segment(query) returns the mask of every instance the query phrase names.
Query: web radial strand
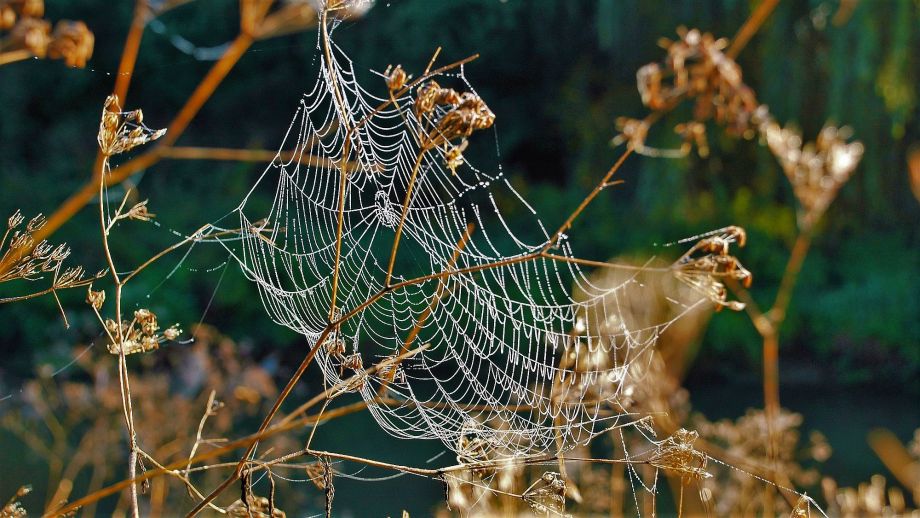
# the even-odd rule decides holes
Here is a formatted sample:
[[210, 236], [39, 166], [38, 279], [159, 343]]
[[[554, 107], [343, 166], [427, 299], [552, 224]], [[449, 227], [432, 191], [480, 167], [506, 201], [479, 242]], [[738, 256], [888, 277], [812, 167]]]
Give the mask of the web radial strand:
[[[463, 163], [455, 172], [446, 166], [445, 145], [423, 153], [402, 231], [392, 283], [399, 286], [378, 297], [386, 281], [389, 257], [425, 129], [413, 110], [415, 90], [378, 110], [389, 99], [373, 95], [358, 83], [353, 64], [341, 49], [331, 43], [332, 62], [322, 58], [315, 87], [304, 95], [280, 148], [295, 154], [278, 153], [237, 209], [245, 237], [233, 242], [244, 274], [256, 284], [265, 309], [273, 321], [304, 335], [312, 348], [329, 323], [337, 255], [339, 200], [343, 219], [334, 319], [342, 318], [373, 297], [379, 298], [328, 334], [315, 357], [328, 385], [359, 393], [370, 403], [369, 411], [384, 430], [398, 437], [438, 439], [461, 456], [544, 453], [581, 443], [610, 428], [633, 425], [638, 419], [621, 405], [625, 374], [634, 364], [649, 361], [647, 352], [670, 321], [635, 327], [621, 308], [630, 291], [644, 288], [631, 277], [613, 286], [596, 284], [577, 264], [533, 256], [552, 238], [544, 229], [535, 243], [513, 233], [502, 208], [534, 216], [532, 228], [545, 229], [530, 205], [513, 189], [500, 170], [491, 173]], [[370, 375], [363, 368], [423, 345], [427, 348]], [[471, 90], [462, 72], [437, 80]], [[553, 248], [553, 254], [572, 258], [572, 249], [563, 237]], [[472, 454], [468, 447], [473, 440], [484, 447]], [[273, 193], [269, 205], [255, 193]], [[373, 403], [384, 392], [391, 404]], [[347, 171], [343, 196], [341, 191], [343, 167]], [[470, 222], [476, 230], [464, 239]]]

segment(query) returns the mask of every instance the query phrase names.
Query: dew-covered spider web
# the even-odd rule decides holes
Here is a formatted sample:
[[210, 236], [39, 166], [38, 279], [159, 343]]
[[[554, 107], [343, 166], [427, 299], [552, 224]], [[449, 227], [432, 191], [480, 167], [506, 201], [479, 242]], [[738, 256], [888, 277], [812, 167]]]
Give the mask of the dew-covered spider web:
[[[454, 168], [447, 165], [458, 152], [459, 138], [422, 152], [423, 143], [451, 107], [445, 106], [417, 115], [417, 91], [430, 80], [476, 95], [461, 66], [408, 86], [392, 103], [383, 78], [368, 87], [359, 83], [354, 65], [342, 49], [328, 39], [328, 51], [320, 29], [318, 40], [320, 63], [315, 85], [303, 96], [278, 153], [237, 209], [243, 234], [232, 250], [247, 277], [257, 285], [264, 307], [274, 321], [305, 336], [311, 349], [319, 343], [316, 359], [328, 385], [360, 393], [377, 423], [396, 437], [438, 439], [464, 459], [553, 452], [585, 442], [609, 428], [634, 426], [643, 419], [622, 405], [625, 374], [636, 362], [647, 361], [658, 336], [676, 319], [703, 303], [700, 297], [670, 302], [677, 309], [664, 321], [637, 326], [623, 308], [640, 301], [644, 285], [629, 274], [616, 285], [599, 284], [577, 263], [568, 238], [553, 231], [561, 221], [545, 226], [534, 208], [518, 194], [499, 166], [480, 168], [466, 160]], [[494, 129], [470, 135], [469, 148], [491, 149]], [[514, 232], [506, 212], [531, 218], [526, 232]], [[393, 243], [400, 226], [402, 234], [389, 287], [386, 281]], [[256, 193], [269, 193], [271, 204], [262, 203]], [[389, 358], [394, 360], [374, 371], [369, 367]], [[404, 223], [399, 225], [411, 183]], [[605, 362], [583, 361], [601, 355]], [[340, 323], [329, 332], [330, 321]]]

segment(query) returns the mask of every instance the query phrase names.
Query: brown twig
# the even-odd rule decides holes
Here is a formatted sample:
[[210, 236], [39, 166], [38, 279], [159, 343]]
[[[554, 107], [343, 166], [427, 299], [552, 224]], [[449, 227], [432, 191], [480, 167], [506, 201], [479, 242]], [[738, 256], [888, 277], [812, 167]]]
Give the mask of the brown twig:
[[757, 8], [745, 22], [735, 35], [729, 48], [726, 52], [726, 56], [733, 59], [737, 57], [751, 39], [759, 30], [778, 4], [780, 0], [763, 0]]

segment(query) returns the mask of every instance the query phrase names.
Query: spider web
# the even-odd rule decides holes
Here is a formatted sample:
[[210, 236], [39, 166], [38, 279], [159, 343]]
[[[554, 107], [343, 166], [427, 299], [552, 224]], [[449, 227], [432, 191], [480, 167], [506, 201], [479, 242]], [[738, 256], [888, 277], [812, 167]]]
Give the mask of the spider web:
[[[616, 427], [636, 426], [643, 416], [631, 414], [620, 404], [626, 371], [636, 362], [647, 361], [658, 336], [676, 319], [703, 302], [669, 301], [680, 308], [669, 321], [634, 327], [622, 308], [645, 288], [633, 276], [614, 286], [595, 284], [578, 264], [538, 255], [547, 248], [562, 259], [575, 257], [566, 236], [551, 234], [498, 167], [493, 173], [464, 163], [454, 171], [446, 166], [448, 146], [441, 146], [422, 154], [406, 216], [390, 289], [386, 285], [388, 260], [425, 130], [414, 110], [415, 88], [379, 110], [390, 99], [373, 94], [359, 83], [351, 59], [330, 39], [327, 60], [320, 30], [317, 44], [322, 56], [314, 88], [304, 95], [285, 136], [279, 152], [237, 208], [243, 235], [233, 251], [247, 277], [256, 284], [264, 306], [273, 321], [303, 335], [312, 349], [322, 337], [316, 358], [327, 384], [360, 393], [377, 423], [395, 437], [438, 439], [468, 461], [497, 455], [540, 454], [585, 443], [596, 435]], [[531, 243], [514, 232], [503, 214], [510, 210], [529, 215], [542, 237]], [[436, 79], [474, 93], [461, 67]], [[335, 308], [331, 310], [341, 199], [343, 219]], [[401, 355], [406, 357], [370, 374], [363, 366]], [[599, 364], [577, 360], [598, 355], [613, 359]], [[330, 322], [348, 316], [332, 333], [323, 334]], [[254, 194], [268, 192], [273, 198], [268, 207]], [[560, 368], [563, 351], [577, 357]], [[406, 258], [414, 258], [415, 268], [406, 268]], [[446, 112], [441, 108], [430, 116], [435, 120]], [[470, 144], [476, 146], [482, 135], [473, 135]], [[342, 167], [348, 171], [342, 192]], [[386, 405], [378, 400], [382, 393], [390, 400]], [[591, 390], [601, 382], [607, 390]]]

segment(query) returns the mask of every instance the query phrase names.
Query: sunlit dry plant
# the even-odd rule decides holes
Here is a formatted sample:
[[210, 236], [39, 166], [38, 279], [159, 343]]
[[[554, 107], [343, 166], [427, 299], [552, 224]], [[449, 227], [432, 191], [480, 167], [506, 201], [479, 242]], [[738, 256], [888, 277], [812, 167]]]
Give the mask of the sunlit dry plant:
[[746, 286], [750, 285], [752, 276], [729, 251], [732, 243], [741, 247], [745, 246], [746, 234], [742, 228], [733, 226], [706, 234], [672, 265], [675, 275], [689, 286], [716, 304], [717, 310], [724, 306], [736, 311], [744, 309], [744, 304], [738, 301], [727, 301], [727, 290], [724, 283], [726, 279], [735, 280]]
[[[467, 137], [471, 136], [473, 132], [489, 128], [494, 122], [495, 116], [479, 96], [471, 92], [459, 93], [453, 89], [442, 87], [432, 79], [418, 89], [414, 106], [415, 115], [422, 125], [422, 150], [429, 150], [444, 145], [445, 163], [454, 174], [464, 160], [462, 153], [468, 146]], [[404, 72], [398, 67], [387, 76], [387, 85], [391, 88], [400, 82], [404, 83], [406, 79]], [[461, 139], [458, 144], [453, 144], [457, 139]]]
[[565, 516], [571, 518], [571, 515], [565, 513], [565, 505], [566, 483], [560, 474], [553, 472], [545, 472], [542, 476], [522, 493], [523, 500], [537, 513], [556, 516]]
[[0, 518], [24, 518], [28, 515], [26, 511], [19, 501], [24, 496], [31, 492], [31, 486], [21, 486], [11, 498], [6, 503], [3, 508], [0, 508]]
[[769, 118], [766, 107], [759, 104], [754, 93], [742, 80], [741, 69], [735, 61], [723, 52], [729, 43], [725, 38], [716, 39], [712, 34], [682, 27], [678, 29], [679, 40], [662, 39], [660, 44], [668, 53], [663, 63], [651, 63], [640, 68], [637, 73], [637, 84], [642, 102], [653, 111], [653, 118], [657, 118], [687, 100], [694, 100], [693, 121], [676, 125], [675, 130], [685, 143], [678, 151], [660, 150], [646, 147], [649, 120], [619, 118], [616, 123], [620, 134], [614, 138], [614, 145], [626, 142], [639, 153], [655, 156], [684, 156], [694, 144], [702, 157], [709, 154], [704, 122], [711, 120], [726, 128], [730, 134], [750, 139], [755, 136], [757, 126]]
[[137, 110], [126, 112], [122, 112], [117, 96], [111, 95], [105, 100], [97, 140], [101, 151], [105, 157], [111, 157], [125, 152], [159, 138], [166, 133], [166, 129], [154, 130], [143, 124], [143, 114], [141, 110]]
[[[141, 368], [132, 374], [133, 409], [139, 422], [149, 424], [137, 429], [141, 461], [150, 469], [151, 465], [181, 462], [182, 467], [170, 472], [169, 477], [152, 481], [149, 515], [165, 514], [188, 501], [188, 492], [195, 496], [196, 484], [216, 482], [217, 472], [186, 464], [187, 459], [220, 447], [241, 423], [255, 415], [278, 392], [269, 373], [241, 351], [238, 345], [212, 328], [198, 325], [193, 332], [195, 342], [187, 348], [169, 348], [156, 358], [149, 356], [142, 359]], [[56, 506], [68, 498], [76, 480], [88, 480], [91, 488], [97, 488], [110, 477], [118, 473], [116, 469], [125, 455], [124, 414], [118, 379], [112, 375], [115, 360], [112, 356], [87, 354], [79, 357], [77, 374], [71, 377], [52, 376], [50, 369], [40, 369], [38, 378], [27, 383], [23, 391], [24, 409], [4, 414], [0, 426], [17, 437], [49, 466], [47, 506]], [[117, 506], [122, 512], [129, 506], [124, 494]], [[293, 447], [281, 437], [274, 446]], [[92, 516], [92, 509], [82, 509], [82, 515]]]
[[862, 157], [864, 150], [862, 143], [858, 141], [847, 143], [853, 132], [847, 127], [839, 128], [832, 126], [825, 126], [819, 134], [816, 142], [804, 144], [801, 134], [796, 130], [789, 128], [781, 128], [777, 123], [769, 122], [764, 124], [762, 130], [767, 144], [780, 163], [793, 188], [794, 193], [801, 207], [798, 218], [800, 227], [807, 230], [822, 216], [841, 188], [848, 180]]
[[240, 499], [231, 504], [226, 510], [226, 514], [232, 518], [285, 518], [286, 514], [281, 510], [272, 506], [268, 497], [250, 495], [245, 503]]
[[[809, 434], [807, 444], [800, 444], [800, 429], [803, 419], [802, 415], [784, 409], [771, 425], [778, 440], [772, 454], [768, 449], [770, 431], [765, 410], [751, 409], [745, 415], [733, 421], [726, 419], [711, 423], [699, 414], [692, 421], [702, 438], [711, 443], [724, 448], [733, 458], [752, 466], [772, 465], [782, 480], [800, 487], [812, 487], [819, 481], [819, 474], [813, 465], [823, 463], [831, 456], [832, 450], [825, 437], [816, 431]], [[785, 495], [774, 492], [770, 494], [770, 503], [764, 500], [763, 488], [759, 480], [742, 471], [734, 469], [718, 469], [713, 479], [704, 483], [705, 493], [711, 500], [715, 511], [720, 515], [731, 515], [751, 510], [788, 509], [790, 504]]]
[[713, 476], [706, 470], [708, 457], [694, 448], [694, 443], [699, 437], [698, 432], [681, 428], [668, 438], [656, 444], [656, 448], [649, 459], [650, 464], [657, 468], [677, 474], [683, 478], [689, 480], [694, 479], [698, 480], [711, 478]]
[[[177, 324], [172, 325], [161, 332], [155, 314], [147, 309], [139, 309], [134, 312], [134, 318], [131, 322], [123, 321], [120, 329], [116, 322], [110, 319], [105, 320], [106, 330], [111, 340], [107, 347], [110, 353], [117, 354], [123, 351], [127, 355], [137, 353], [148, 352], [158, 349], [161, 344], [167, 341], [174, 340], [182, 333]], [[95, 310], [99, 297], [90, 290], [88, 300]], [[100, 297], [104, 302], [104, 294]]]
[[48, 294], [53, 295], [58, 304], [66, 326], [67, 319], [57, 295], [57, 291], [89, 285], [93, 280], [102, 276], [104, 272], [98, 273], [94, 276], [87, 278], [82, 266], [63, 267], [63, 263], [69, 256], [72, 250], [65, 244], [54, 246], [44, 240], [36, 242], [33, 236], [47, 223], [42, 213], [35, 216], [24, 225], [25, 219], [18, 210], [7, 219], [6, 229], [0, 241], [0, 264], [7, 265], [6, 269], [0, 272], [0, 283], [15, 281], [37, 281], [50, 274], [52, 278], [50, 287], [23, 295], [4, 297], [0, 298], [0, 304], [30, 299]]
[[832, 515], [844, 518], [856, 518], [864, 516], [890, 516], [920, 518], [920, 510], [909, 505], [909, 499], [898, 486], [888, 486], [885, 478], [881, 475], [873, 475], [869, 482], [860, 483], [856, 488], [850, 487], [839, 488], [834, 480], [828, 478], [822, 479], [822, 486], [828, 505], [828, 510]]
[[[83, 22], [63, 20], [58, 22], [52, 34], [50, 22], [41, 18], [44, 14], [44, 0], [0, 0], [0, 65], [32, 57], [58, 59], [63, 60], [67, 66], [83, 68], [93, 52], [94, 44], [94, 35]], [[3, 36], [2, 31], [10, 31], [7, 35]]]

